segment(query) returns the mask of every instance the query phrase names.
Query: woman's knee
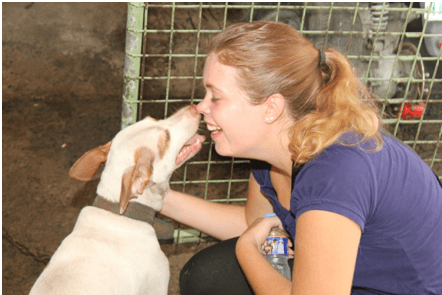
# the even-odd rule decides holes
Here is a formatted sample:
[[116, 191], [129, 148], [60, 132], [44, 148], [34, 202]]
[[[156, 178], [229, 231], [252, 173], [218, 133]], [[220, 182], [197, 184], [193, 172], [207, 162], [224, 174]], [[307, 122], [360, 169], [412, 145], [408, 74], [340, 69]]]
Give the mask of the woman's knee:
[[181, 271], [180, 276], [180, 286], [181, 294], [203, 294], [210, 290], [210, 281], [212, 280], [211, 276], [210, 267], [207, 260], [203, 256], [199, 255], [202, 253], [197, 253], [187, 262]]
[[198, 253], [189, 260], [183, 268], [180, 275], [180, 286], [182, 295], [189, 294], [217, 294], [218, 291], [221, 294], [251, 294], [251, 290], [243, 273], [237, 261], [235, 253], [235, 247], [237, 239], [237, 238], [215, 244], [215, 245], [205, 249]]

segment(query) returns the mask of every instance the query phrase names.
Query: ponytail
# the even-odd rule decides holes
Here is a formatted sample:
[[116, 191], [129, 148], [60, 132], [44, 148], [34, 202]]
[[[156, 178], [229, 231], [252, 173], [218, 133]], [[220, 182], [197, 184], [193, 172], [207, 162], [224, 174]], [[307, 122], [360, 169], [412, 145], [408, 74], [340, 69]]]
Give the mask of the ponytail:
[[329, 49], [326, 53], [326, 62], [318, 68], [322, 86], [315, 96], [315, 110], [300, 117], [291, 129], [291, 141], [289, 146], [293, 159], [298, 165], [306, 162], [327, 147], [336, 142], [341, 135], [352, 130], [362, 137], [361, 141], [350, 145], [356, 145], [370, 139], [374, 140], [375, 147], [372, 151], [377, 151], [382, 148], [383, 142], [379, 132], [381, 121], [378, 109], [364, 84], [355, 76], [347, 59], [335, 50]]

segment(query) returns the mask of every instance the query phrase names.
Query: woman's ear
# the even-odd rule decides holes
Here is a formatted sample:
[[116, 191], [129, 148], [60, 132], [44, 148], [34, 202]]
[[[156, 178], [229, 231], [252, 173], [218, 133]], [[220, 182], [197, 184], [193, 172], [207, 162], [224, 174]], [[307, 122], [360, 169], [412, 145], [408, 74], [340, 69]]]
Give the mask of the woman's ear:
[[268, 97], [264, 103], [266, 108], [265, 114], [265, 118], [264, 118], [266, 123], [270, 124], [274, 122], [283, 114], [285, 107], [285, 99], [281, 94], [277, 93], [272, 95]]

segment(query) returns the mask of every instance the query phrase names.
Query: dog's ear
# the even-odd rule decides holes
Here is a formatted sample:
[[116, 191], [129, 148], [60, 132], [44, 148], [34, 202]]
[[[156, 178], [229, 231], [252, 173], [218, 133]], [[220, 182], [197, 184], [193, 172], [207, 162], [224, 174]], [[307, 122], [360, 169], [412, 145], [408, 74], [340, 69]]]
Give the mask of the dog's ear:
[[149, 182], [153, 171], [153, 162], [155, 158], [155, 154], [152, 150], [144, 146], [137, 149], [134, 154], [135, 164], [133, 167], [129, 168], [129, 170], [123, 174], [119, 207], [121, 215], [126, 211], [129, 201], [134, 198], [137, 198], [137, 195], [142, 194], [144, 190]]
[[82, 181], [89, 181], [91, 180], [102, 163], [106, 162], [112, 141], [111, 141], [106, 144], [93, 149], [85, 153], [82, 157], [77, 160], [71, 168], [69, 172], [69, 177]]
[[159, 138], [158, 143], [158, 154], [161, 160], [163, 158], [167, 151], [170, 145], [170, 134], [169, 130], [165, 129], [164, 128], [164, 132], [162, 132]]

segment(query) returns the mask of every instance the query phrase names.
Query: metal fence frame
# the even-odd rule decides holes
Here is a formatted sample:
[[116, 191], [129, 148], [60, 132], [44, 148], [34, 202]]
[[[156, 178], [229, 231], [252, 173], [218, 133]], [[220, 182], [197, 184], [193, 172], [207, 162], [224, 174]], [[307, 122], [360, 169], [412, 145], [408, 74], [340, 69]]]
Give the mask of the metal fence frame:
[[[227, 13], [229, 9], [242, 9], [250, 11], [250, 22], [255, 11], [262, 9], [271, 9], [276, 10], [276, 22], [281, 10], [295, 10], [302, 11], [302, 18], [300, 32], [307, 35], [322, 35], [326, 37], [335, 34], [354, 36], [363, 32], [353, 31], [353, 26], [359, 13], [365, 10], [377, 10], [381, 17], [387, 9], [385, 4], [381, 3], [376, 8], [363, 6], [358, 3], [350, 7], [336, 6], [332, 3], [313, 5], [306, 3], [299, 5], [282, 5], [278, 2], [271, 5], [263, 5], [259, 3], [220, 3], [214, 4], [200, 3], [190, 4], [168, 3], [137, 3], [129, 2], [127, 12], [126, 55], [124, 71], [124, 86], [122, 120], [122, 128], [132, 124], [139, 120], [142, 112], [139, 110], [150, 103], [164, 104], [164, 114], [153, 114], [154, 117], [167, 116], [170, 99], [169, 84], [175, 80], [189, 80], [192, 84], [192, 93], [188, 99], [174, 100], [183, 102], [194, 103], [201, 101], [202, 97], [195, 97], [195, 85], [203, 77], [197, 74], [198, 58], [204, 58], [206, 54], [200, 52], [199, 41], [203, 34], [211, 34], [219, 32], [227, 26]], [[435, 61], [435, 67], [429, 78], [423, 76], [422, 83], [425, 79], [429, 90], [422, 98], [425, 105], [442, 103], [442, 99], [435, 99], [431, 96], [435, 83], [441, 83], [442, 79], [437, 77], [441, 56], [441, 49], [438, 57], [421, 57], [419, 53], [425, 37], [442, 37], [442, 32], [435, 34], [425, 33], [432, 7], [426, 8], [413, 8], [411, 3], [409, 7], [401, 8], [388, 8], [389, 11], [399, 11], [406, 15], [406, 21], [401, 31], [393, 32], [385, 32], [380, 29], [382, 24], [380, 19], [376, 30], [371, 32], [374, 37], [374, 48], [379, 38], [388, 34], [399, 36], [401, 41], [406, 38], [418, 38], [417, 54], [408, 56], [381, 56], [374, 54], [374, 50], [368, 55], [347, 55], [348, 60], [368, 60], [368, 69], [360, 78], [364, 82], [388, 81], [388, 92], [393, 82], [407, 83], [403, 100], [380, 97], [381, 102], [399, 104], [401, 113], [404, 106], [406, 96], [411, 84], [421, 81], [413, 77], [411, 72], [409, 78], [394, 78], [393, 73], [389, 79], [370, 77], [368, 71], [372, 63], [391, 59], [395, 60], [393, 68], [397, 66], [399, 60], [408, 60], [412, 62], [413, 70], [418, 62]], [[228, 185], [226, 197], [210, 201], [230, 203], [235, 202], [244, 202], [245, 198], [230, 198], [230, 186], [234, 183], [248, 183], [248, 178], [236, 179], [232, 176], [235, 164], [245, 164], [249, 162], [242, 159], [222, 159], [221, 161], [213, 159], [212, 142], [205, 143], [210, 145], [206, 159], [202, 161], [194, 160], [187, 163], [182, 180], [172, 181], [170, 185], [181, 184], [184, 191], [186, 184], [205, 184], [204, 198], [207, 198], [207, 188], [209, 184], [223, 183]], [[397, 133], [400, 125], [410, 124], [417, 125], [417, 129], [414, 139], [403, 141], [414, 149], [418, 145], [435, 145], [433, 155], [429, 158], [424, 159], [432, 168], [436, 165], [441, 165], [442, 159], [441, 152], [439, 148], [442, 134], [442, 115], [437, 119], [425, 119], [425, 109], [419, 120], [405, 120], [400, 117], [384, 119], [384, 125], [393, 127], [393, 135]], [[305, 16], [308, 11], [329, 9], [328, 23], [333, 11], [341, 10], [354, 11], [351, 30], [342, 32], [327, 30], [323, 31], [305, 30]], [[168, 52], [152, 54], [146, 53], [143, 49], [143, 41], [146, 34], [165, 33], [169, 34]], [[152, 8], [163, 8], [171, 11], [170, 28], [165, 29], [149, 28], [144, 24], [148, 23], [149, 13]], [[178, 54], [173, 52], [173, 42], [174, 34], [191, 33], [195, 35], [196, 44], [194, 53]], [[198, 11], [198, 22], [193, 29], [178, 29], [174, 20], [176, 9], [192, 9]], [[203, 9], [224, 9], [224, 17], [220, 29], [204, 29], [201, 25]], [[160, 57], [167, 58], [167, 75], [157, 76], [147, 76], [143, 74], [145, 70], [145, 60], [154, 57]], [[148, 95], [143, 94], [142, 83], [150, 80], [166, 80], [165, 94], [161, 99], [149, 100]], [[207, 241], [211, 238], [193, 229], [181, 229], [179, 224], [175, 232], [175, 243]], [[179, 57], [193, 58], [193, 75], [175, 76], [171, 74], [171, 66], [174, 59]], [[211, 165], [220, 163], [232, 166], [230, 176], [223, 179], [209, 179], [209, 173]], [[205, 165], [207, 173], [205, 179], [199, 180], [186, 179], [186, 170], [189, 165]], [[422, 32], [406, 32], [407, 19], [413, 14], [423, 15], [424, 19]], [[419, 139], [419, 135], [424, 124], [433, 124], [440, 125], [439, 134], [430, 139]], [[401, 48], [402, 42], [400, 42], [398, 53]], [[442, 172], [438, 176], [442, 180]]]

